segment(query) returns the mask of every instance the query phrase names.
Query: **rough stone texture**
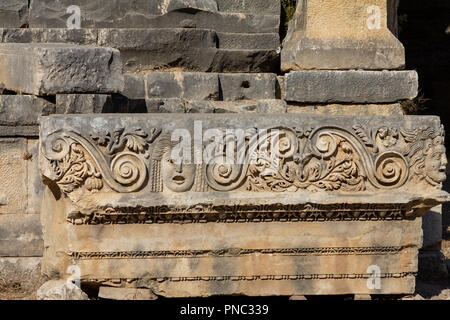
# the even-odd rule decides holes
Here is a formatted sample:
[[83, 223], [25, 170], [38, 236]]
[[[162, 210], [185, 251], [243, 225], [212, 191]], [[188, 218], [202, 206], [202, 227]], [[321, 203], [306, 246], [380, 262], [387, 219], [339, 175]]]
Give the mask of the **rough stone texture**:
[[182, 68], [186, 70], [202, 71], [206, 71], [211, 68], [211, 64], [217, 52], [217, 37], [215, 31], [211, 30], [197, 29], [188, 29], [175, 28], [171, 29], [100, 29], [98, 32], [98, 45], [103, 46], [113, 47], [120, 50], [122, 59], [124, 64], [124, 71], [129, 72], [174, 68]]
[[219, 74], [219, 78], [222, 96], [222, 100], [226, 101], [243, 100], [270, 99], [276, 99], [276, 93], [277, 79], [276, 74], [243, 74], [235, 73], [233, 74]]
[[9, 126], [13, 127], [22, 126], [36, 126], [39, 124], [38, 119], [41, 115], [47, 115], [55, 113], [55, 105], [47, 100], [30, 95], [0, 95], [0, 126]]
[[27, 199], [27, 165], [24, 159], [27, 153], [26, 139], [21, 138], [0, 138], [0, 184], [4, 186], [0, 190], [0, 199], [4, 199], [0, 203], [0, 214], [15, 214], [24, 213], [26, 209]]
[[44, 250], [44, 246], [39, 215], [29, 214], [2, 214], [0, 217], [0, 257], [41, 257]]
[[81, 46], [65, 44], [22, 44], [2, 43], [0, 47], [0, 87], [13, 91], [38, 95], [50, 95], [60, 93], [99, 93], [120, 92], [123, 88], [122, 65], [119, 52], [115, 49], [90, 46]]
[[219, 48], [234, 49], [276, 49], [280, 48], [280, 38], [278, 33], [228, 33], [219, 32], [217, 35]]
[[[311, 1], [298, 1], [295, 15], [289, 24], [288, 35], [284, 41], [284, 45], [281, 55], [281, 70], [287, 72], [292, 70], [315, 69], [366, 69], [370, 70], [399, 69], [405, 66], [405, 56], [403, 46], [388, 29], [387, 22], [387, 0], [333, 0], [327, 1], [313, 0]], [[373, 18], [377, 11], [370, 11], [375, 4], [379, 11], [378, 24]]]
[[[446, 159], [439, 119], [435, 117], [378, 117], [374, 116], [334, 117], [301, 114], [253, 115], [187, 114], [181, 115], [84, 115], [44, 117], [41, 124], [41, 141], [40, 168], [46, 184], [42, 216], [45, 246], [43, 274], [63, 274], [70, 263], [80, 267], [82, 283], [106, 286], [147, 288], [157, 295], [169, 297], [185, 297], [235, 294], [254, 295], [364, 294], [398, 294], [413, 293], [417, 263], [418, 250], [422, 245], [421, 216], [450, 197], [439, 185], [445, 178]], [[180, 140], [173, 136], [175, 129], [192, 134], [197, 131], [205, 135], [203, 142], [191, 155], [203, 155], [213, 141], [219, 144], [210, 150], [212, 158], [201, 163], [174, 163], [170, 156]], [[232, 149], [206, 133], [217, 128], [231, 139], [228, 129], [242, 129], [247, 138], [239, 148], [245, 157], [243, 165], [221, 164], [214, 161]], [[380, 266], [381, 288], [368, 287], [369, 266]], [[273, 135], [280, 131], [282, 139], [276, 144]], [[424, 164], [409, 170], [413, 160]], [[256, 128], [266, 129], [256, 140]], [[260, 149], [255, 153], [252, 146], [257, 142]], [[186, 145], [197, 144], [187, 138]], [[257, 153], [257, 161], [249, 162]]]
[[333, 116], [338, 115], [345, 115], [362, 116], [367, 115], [390, 116], [405, 115], [400, 104], [379, 104], [375, 105], [371, 104], [361, 105], [345, 105], [331, 104], [329, 105], [313, 105], [308, 106], [306, 105], [287, 105], [287, 112], [290, 113], [320, 114], [325, 114]]
[[414, 71], [298, 71], [288, 73], [285, 77], [285, 100], [306, 103], [312, 102], [323, 103], [343, 102], [348, 103], [387, 103], [394, 102], [405, 99], [412, 99], [417, 96], [418, 88], [418, 74]]
[[34, 28], [30, 29], [26, 28], [4, 28], [0, 30], [0, 42], [7, 43], [64, 43], [84, 45], [97, 45], [97, 30], [93, 29], [72, 29], [38, 28]]
[[266, 100], [244, 101], [235, 101], [231, 102], [223, 101], [202, 101], [188, 100], [176, 98], [169, 99], [145, 99], [146, 107], [146, 112], [153, 113], [286, 113], [286, 103], [281, 100]]
[[56, 97], [56, 114], [82, 114], [97, 113], [101, 113], [108, 109], [108, 108], [111, 103], [111, 95], [93, 94], [57, 94]]
[[101, 286], [99, 290], [98, 297], [103, 299], [120, 300], [155, 300], [158, 298], [148, 289], [124, 288], [120, 288]]
[[216, 72], [275, 72], [279, 69], [280, 57], [278, 49], [261, 50], [229, 49], [219, 49], [214, 57], [209, 71]]
[[87, 295], [77, 286], [64, 280], [50, 280], [43, 284], [38, 290], [36, 294], [38, 300], [89, 300]]
[[147, 98], [178, 98], [202, 100], [219, 100], [219, 78], [217, 74], [213, 73], [200, 73], [178, 72], [153, 72], [147, 74]]
[[[82, 14], [81, 27], [86, 28], [178, 28], [182, 27], [213, 29], [217, 31], [244, 33], [277, 33], [279, 25], [279, 14], [267, 14], [223, 13], [212, 10], [198, 8], [194, 10], [180, 10], [179, 4], [185, 3], [186, 9], [201, 2], [192, 0], [186, 1], [172, 0], [166, 8], [159, 0], [151, 1], [140, 1], [131, 3], [127, 0], [112, 1], [106, 0], [91, 2], [84, 0], [78, 0], [75, 4], [79, 6]], [[56, 2], [52, 0], [35, 0], [31, 2], [30, 15], [30, 28], [66, 28], [68, 19], [70, 15], [66, 13], [68, 7], [75, 2], [71, 0], [64, 0]], [[214, 3], [210, 0], [202, 0], [203, 3], [207, 2]]]
[[41, 274], [41, 262], [42, 258], [38, 257], [15, 257], [13, 258], [0, 258], [0, 299], [4, 299], [8, 300], [15, 299], [19, 299], [25, 296], [31, 296], [34, 298], [35, 291], [45, 282], [45, 278]]
[[217, 4], [219, 10], [223, 12], [240, 12], [252, 14], [271, 14], [279, 16], [281, 8], [280, 1], [274, 0], [216, 0]]
[[26, 26], [28, 23], [28, 0], [0, 0], [0, 28], [8, 27], [11, 28], [20, 28]]

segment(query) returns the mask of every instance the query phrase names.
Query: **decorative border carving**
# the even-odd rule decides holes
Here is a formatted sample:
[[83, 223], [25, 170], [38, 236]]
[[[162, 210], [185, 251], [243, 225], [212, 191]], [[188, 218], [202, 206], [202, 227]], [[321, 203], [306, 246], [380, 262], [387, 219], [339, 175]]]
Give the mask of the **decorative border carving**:
[[398, 254], [406, 247], [398, 246], [396, 247], [334, 247], [312, 248], [294, 248], [272, 249], [239, 249], [207, 250], [184, 250], [162, 251], [132, 251], [110, 252], [70, 252], [66, 253], [74, 260], [90, 260], [113, 259], [141, 259], [164, 258], [191, 258], [214, 257], [222, 257], [245, 256], [255, 254], [282, 255], [285, 256], [306, 256], [310, 255], [314, 256], [327, 255], [381, 255]]
[[[298, 275], [255, 275], [247, 276], [243, 275], [239, 276], [203, 276], [181, 277], [161, 277], [145, 278], [146, 281], [167, 282], [198, 282], [221, 281], [261, 281], [274, 280], [278, 281], [283, 280], [334, 280], [357, 279], [368, 279], [374, 276], [372, 274], [302, 274]], [[127, 283], [128, 284], [144, 280], [140, 278], [82, 278], [82, 282], [88, 282], [103, 283], [110, 282], [119, 285]], [[401, 272], [397, 273], [382, 273], [378, 276], [383, 279], [400, 279], [410, 277], [416, 277], [418, 272]]]

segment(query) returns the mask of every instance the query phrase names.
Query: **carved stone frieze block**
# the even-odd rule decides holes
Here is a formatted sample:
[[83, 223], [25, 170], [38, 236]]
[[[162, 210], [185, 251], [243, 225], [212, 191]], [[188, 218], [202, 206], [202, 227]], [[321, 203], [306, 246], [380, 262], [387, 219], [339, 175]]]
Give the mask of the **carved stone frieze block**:
[[446, 158], [441, 124], [438, 117], [359, 117], [280, 114], [261, 115], [201, 114], [166, 115], [162, 114], [122, 115], [71, 115], [42, 117], [41, 125], [40, 166], [43, 180], [47, 186], [42, 209], [45, 249], [43, 268], [45, 274], [68, 278], [67, 269], [74, 265], [79, 268], [82, 281], [100, 285], [147, 288], [157, 295], [171, 297], [204, 296], [227, 294], [261, 295], [354, 294], [388, 294], [413, 292], [418, 250], [422, 245], [421, 216], [431, 208], [448, 200], [450, 195], [440, 189], [445, 177]]

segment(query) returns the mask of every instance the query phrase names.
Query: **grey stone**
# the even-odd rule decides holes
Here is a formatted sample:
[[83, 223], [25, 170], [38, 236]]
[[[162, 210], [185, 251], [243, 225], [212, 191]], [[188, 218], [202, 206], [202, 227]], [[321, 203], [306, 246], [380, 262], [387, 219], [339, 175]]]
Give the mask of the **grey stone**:
[[423, 238], [423, 242], [422, 251], [428, 251], [433, 250], [438, 251], [441, 249], [442, 235], [442, 206], [439, 206], [428, 212], [423, 216], [422, 221]]
[[149, 289], [124, 288], [118, 287], [112, 287], [100, 286], [98, 297], [103, 299], [120, 300], [156, 300], [157, 296], [153, 294], [151, 290]]
[[8, 27], [11, 28], [19, 28], [27, 26], [28, 22], [28, 0], [0, 0], [0, 28]]
[[[127, 0], [106, 0], [94, 1], [82, 0], [76, 2], [81, 11], [81, 28], [166, 28], [187, 27], [213, 29], [218, 31], [251, 33], [256, 32], [277, 32], [279, 25], [279, 14], [272, 14], [266, 15], [258, 14], [224, 13], [216, 12], [214, 0], [191, 0], [187, 1], [171, 0], [163, 3], [159, 0], [147, 1], [141, 0], [131, 2]], [[30, 28], [67, 28], [67, 21], [70, 16], [66, 9], [74, 3], [70, 0], [63, 0], [56, 2], [52, 0], [32, 0], [30, 8]]]
[[41, 257], [43, 253], [44, 249], [40, 219], [40, 215], [30, 214], [7, 214], [5, 215], [0, 215], [0, 257]]
[[111, 100], [111, 95], [91, 94], [57, 94], [56, 97], [56, 114], [82, 114], [97, 113], [101, 113], [110, 108]]
[[112, 47], [120, 50], [125, 72], [131, 72], [161, 69], [163, 71], [172, 68], [181, 68], [185, 70], [202, 71], [208, 71], [217, 52], [217, 38], [216, 33], [212, 30], [186, 29], [100, 29], [98, 32], [98, 45]]
[[46, 28], [5, 28], [0, 30], [0, 42], [7, 43], [66, 43], [84, 45], [97, 45], [97, 30], [93, 29], [68, 29]]
[[224, 49], [280, 49], [280, 38], [278, 33], [228, 33], [220, 32], [217, 33], [218, 41], [219, 48]]
[[297, 40], [295, 46], [288, 47], [286, 44], [281, 52], [281, 71], [286, 72], [293, 70], [310, 70], [314, 69], [333, 70], [344, 70], [359, 69], [372, 70], [395, 69], [402, 69], [405, 65], [405, 55], [403, 46], [395, 37], [391, 35], [388, 40], [376, 39], [372, 39], [369, 41], [362, 41], [347, 39], [335, 39], [331, 40], [311, 39], [306, 38]]
[[48, 115], [56, 112], [55, 105], [47, 100], [30, 95], [0, 95], [0, 126], [39, 126], [39, 117], [42, 115]]
[[267, 100], [245, 101], [235, 101], [231, 102], [225, 101], [196, 101], [177, 98], [173, 98], [169, 99], [146, 99], [147, 112], [152, 113], [286, 113], [286, 103], [281, 100]]
[[2, 43], [0, 47], [0, 86], [9, 90], [37, 95], [51, 95], [59, 93], [106, 93], [122, 91], [124, 85], [119, 51], [114, 49], [90, 46], [81, 46], [66, 44], [22, 44]]
[[267, 73], [261, 74], [235, 73], [230, 74], [219, 74], [219, 78], [221, 91], [221, 100], [227, 101], [240, 100], [276, 99], [276, 90], [277, 78], [276, 74]]
[[352, 116], [376, 115], [381, 116], [392, 116], [405, 115], [400, 104], [396, 103], [397, 104], [370, 104], [358, 105], [350, 104], [338, 104], [316, 105], [287, 105], [287, 113], [321, 114], [325, 114], [331, 116], [338, 116], [343, 115]]
[[226, 12], [234, 12], [258, 14], [267, 14], [280, 15], [281, 5], [280, 1], [276, 0], [216, 0], [218, 5], [219, 11]]
[[38, 290], [36, 294], [38, 300], [89, 300], [88, 296], [76, 285], [65, 280], [50, 280], [43, 284]]
[[418, 77], [417, 72], [413, 71], [298, 71], [285, 74], [285, 100], [306, 103], [310, 102], [323, 103], [343, 102], [348, 103], [387, 103], [394, 102], [405, 99], [412, 99], [417, 96], [418, 88]]
[[279, 71], [280, 57], [278, 49], [267, 50], [263, 49], [257, 50], [233, 49], [219, 49], [215, 56], [209, 71], [216, 72], [275, 72]]
[[145, 74], [124, 74], [125, 89], [123, 90], [122, 94], [128, 98], [131, 99], [142, 99], [146, 97], [146, 81], [147, 75]]
[[172, 72], [153, 72], [147, 74], [147, 98], [180, 98], [198, 100], [219, 100], [219, 79], [217, 74], [213, 73]]

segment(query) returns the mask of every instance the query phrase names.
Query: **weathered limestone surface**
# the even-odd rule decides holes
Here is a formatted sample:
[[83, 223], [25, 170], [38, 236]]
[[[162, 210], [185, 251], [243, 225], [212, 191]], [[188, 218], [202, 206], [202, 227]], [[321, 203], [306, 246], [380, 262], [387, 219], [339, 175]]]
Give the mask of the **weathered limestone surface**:
[[69, 283], [65, 280], [51, 280], [46, 282], [38, 289], [36, 294], [37, 300], [89, 300], [87, 295], [78, 287], [75, 284]]
[[[80, 266], [82, 282], [150, 289], [154, 294], [170, 297], [208, 296], [220, 294], [269, 295], [343, 294], [374, 294], [413, 293], [418, 251], [422, 246], [421, 216], [435, 206], [450, 199], [440, 188], [445, 176], [446, 161], [442, 130], [438, 117], [321, 116], [304, 114], [250, 115], [163, 115], [146, 115], [87, 115], [42, 117], [40, 167], [46, 185], [42, 214], [45, 248], [43, 270], [45, 275], [62, 274], [71, 263]], [[195, 148], [182, 150], [185, 157], [203, 155], [199, 162], [178, 162], [172, 157], [179, 143]], [[379, 266], [381, 287], [374, 288], [367, 285], [371, 266]], [[243, 162], [218, 162], [234, 145]], [[244, 133], [244, 143], [230, 144], [239, 132]], [[220, 142], [226, 129], [243, 129], [234, 133], [227, 131], [227, 139]], [[173, 135], [185, 128], [183, 138]]]
[[414, 71], [318, 71], [299, 71], [291, 72], [285, 76], [285, 100], [290, 101], [308, 103], [308, 102], [325, 103], [343, 102], [346, 103], [390, 103], [402, 100], [416, 98], [418, 91], [418, 74]]
[[393, 116], [404, 115], [401, 105], [397, 103], [398, 104], [382, 104], [346, 105], [333, 104], [323, 105], [287, 105], [287, 113], [320, 114], [324, 114], [332, 116], [338, 115], [359, 116], [369, 115], [388, 116]]
[[405, 56], [403, 46], [388, 29], [387, 18], [387, 0], [333, 0], [327, 1], [311, 0], [309, 1], [298, 1], [296, 12], [289, 25], [288, 34], [284, 41], [284, 45], [281, 55], [281, 69], [285, 72], [293, 70], [316, 69], [365, 69], [369, 70], [400, 69], [405, 66]]
[[0, 88], [5, 88], [9, 90], [37, 95], [50, 95], [60, 93], [74, 93], [78, 92], [89, 93], [99, 93], [120, 92], [123, 88], [122, 65], [119, 52], [115, 49], [90, 46], [80, 46], [65, 44], [8, 44], [0, 44]]
[[28, 0], [2, 0], [0, 3], [0, 28], [7, 27], [15, 28], [19, 28], [24, 26], [28, 24]]
[[[18, 293], [26, 294], [35, 293], [38, 288], [45, 282], [45, 278], [41, 274], [41, 257], [7, 257], [3, 258], [0, 258], [0, 277], [2, 281], [1, 287], [6, 288], [13, 288], [21, 291]], [[18, 289], [18, 283], [20, 286]]]
[[[17, 126], [37, 126], [39, 123], [38, 118], [42, 115], [47, 115], [55, 113], [55, 105], [44, 99], [30, 95], [0, 95], [0, 126], [5, 126], [12, 127], [11, 130], [17, 130]], [[0, 135], [2, 135], [6, 129], [0, 129]]]
[[27, 197], [27, 165], [24, 157], [27, 153], [27, 149], [26, 140], [22, 138], [0, 138], [0, 154], [2, 155], [0, 158], [0, 180], [5, 187], [0, 189], [0, 214], [17, 214], [24, 213], [26, 209]]
[[40, 221], [40, 216], [33, 214], [0, 214], [0, 257], [41, 257], [44, 250], [44, 246]]

